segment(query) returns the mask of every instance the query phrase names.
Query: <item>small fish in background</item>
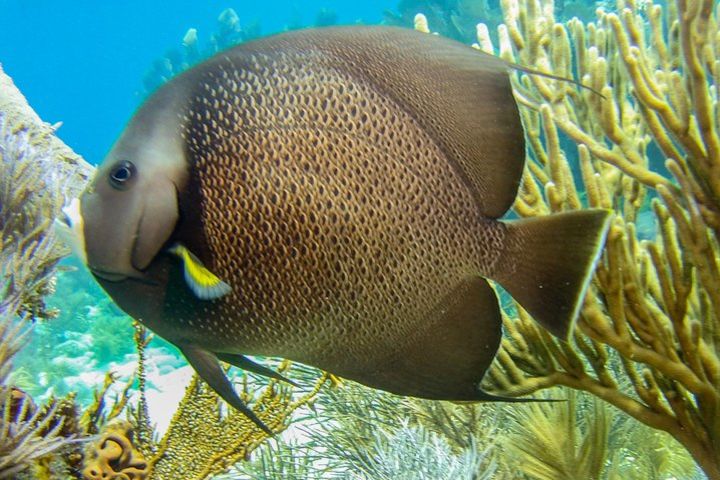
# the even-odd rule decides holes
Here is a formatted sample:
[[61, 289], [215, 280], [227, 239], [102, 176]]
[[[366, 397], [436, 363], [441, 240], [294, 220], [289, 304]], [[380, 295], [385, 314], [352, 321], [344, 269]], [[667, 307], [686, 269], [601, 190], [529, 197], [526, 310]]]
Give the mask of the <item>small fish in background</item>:
[[523, 132], [505, 62], [449, 39], [391, 27], [341, 27], [290, 32], [242, 44], [210, 59], [165, 84], [137, 111], [65, 222], [95, 278], [123, 310], [178, 347], [197, 372], [219, 395], [269, 433], [267, 428], [240, 399], [222, 370], [219, 360], [278, 379], [280, 374], [249, 360], [245, 355], [278, 356], [315, 366], [339, 376], [401, 395], [458, 401], [499, 400], [478, 387], [500, 345], [502, 320], [496, 295], [485, 278], [499, 282], [542, 326], [563, 339], [570, 334], [609, 227], [609, 212], [589, 210], [507, 222], [499, 221], [515, 200], [526, 158]]

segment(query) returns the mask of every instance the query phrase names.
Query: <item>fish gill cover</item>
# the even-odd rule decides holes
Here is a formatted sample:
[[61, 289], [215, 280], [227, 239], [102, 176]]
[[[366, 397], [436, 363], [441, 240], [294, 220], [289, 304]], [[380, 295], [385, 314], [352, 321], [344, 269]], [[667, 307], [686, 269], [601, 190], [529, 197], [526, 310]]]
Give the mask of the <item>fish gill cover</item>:
[[[203, 478], [231, 468], [228, 478], [338, 478], [356, 471], [365, 478], [400, 478], [404, 471], [411, 478], [558, 478], [698, 478], [699, 474], [663, 431], [674, 437], [689, 453], [708, 478], [719, 478], [717, 409], [720, 404], [718, 226], [720, 188], [717, 123], [714, 115], [716, 42], [712, 35], [718, 13], [712, 2], [623, 4], [566, 22], [556, 20], [552, 2], [504, 3], [500, 29], [478, 26], [478, 45], [520, 64], [579, 80], [604, 93], [602, 98], [566, 83], [518, 74], [515, 85], [531, 153], [515, 210], [521, 217], [592, 206], [616, 210], [608, 244], [570, 344], [557, 341], [535, 326], [522, 310], [506, 304], [506, 338], [484, 386], [498, 393], [521, 394], [556, 385], [586, 391], [619, 409], [556, 389], [555, 398], [571, 398], [568, 402], [527, 406], [458, 405], [397, 397], [346, 384], [322, 391], [297, 422], [306, 433], [265, 444], [251, 463], [241, 461], [249, 451], [242, 440], [251, 426], [237, 418], [239, 432], [224, 427], [216, 397], [199, 383], [192, 383], [165, 438], [186, 437], [193, 446], [192, 418], [206, 425], [221, 417], [191, 458], [182, 441], [153, 442], [144, 395], [137, 394], [126, 404], [132, 383], [124, 383], [114, 404], [104, 383], [95, 402], [44, 398], [39, 387], [35, 403], [15, 379], [34, 381], [43, 375], [53, 377], [51, 361], [23, 373], [22, 363], [10, 361], [26, 340], [17, 337], [25, 327], [52, 325], [53, 306], [70, 318], [99, 311], [46, 298], [53, 274], [61, 284], [74, 273], [53, 271], [56, 258], [45, 228], [62, 203], [56, 196], [28, 196], [48, 169], [45, 158], [60, 158], [49, 147], [55, 138], [48, 129], [30, 142], [34, 119], [11, 117], [7, 101], [0, 102], [2, 113], [2, 240], [3, 304], [0, 478], [92, 478], [93, 460], [105, 455], [96, 438], [82, 444], [69, 442], [97, 432], [107, 418], [129, 415], [132, 431], [117, 424], [103, 434], [119, 446], [124, 458], [152, 458], [169, 466], [154, 473], [136, 464], [138, 478], [172, 478], [189, 460], [204, 466], [183, 478]], [[141, 329], [135, 336], [139, 348], [141, 392], [146, 390], [147, 338]], [[51, 175], [48, 180], [69, 198], [84, 182]], [[302, 368], [293, 379], [311, 387], [315, 373]], [[416, 25], [431, 32], [434, 24], [418, 16]], [[18, 227], [16, 212], [29, 214]], [[246, 377], [249, 390], [257, 389], [252, 377]], [[658, 225], [641, 233], [638, 225]], [[107, 315], [102, 308], [95, 324]], [[630, 415], [649, 427], [629, 421]], [[177, 454], [166, 453], [175, 444]]]

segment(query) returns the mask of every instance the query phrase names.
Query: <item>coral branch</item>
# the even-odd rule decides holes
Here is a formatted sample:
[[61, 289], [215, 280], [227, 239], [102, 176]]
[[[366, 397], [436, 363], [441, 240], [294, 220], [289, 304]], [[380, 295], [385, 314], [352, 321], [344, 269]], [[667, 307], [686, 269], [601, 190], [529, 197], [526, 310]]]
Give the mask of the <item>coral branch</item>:
[[[720, 134], [718, 130], [716, 101], [719, 45], [714, 32], [718, 24], [712, 0], [680, 0], [665, 7], [646, 2], [641, 10], [632, 2], [618, 1], [617, 15], [598, 9], [596, 22], [585, 24], [576, 19], [564, 24], [555, 21], [552, 0], [522, 0], [517, 4], [504, 1], [505, 23], [499, 30], [501, 57], [540, 71], [567, 77], [576, 71], [584, 82], [604, 95], [601, 99], [570, 84], [560, 85], [544, 77], [517, 75], [516, 94], [526, 128], [530, 156], [515, 210], [524, 217], [587, 206], [615, 209], [618, 214], [609, 233], [607, 246], [583, 309], [574, 342], [566, 345], [537, 330], [523, 315], [507, 321], [508, 336], [485, 382], [504, 393], [526, 393], [556, 385], [588, 391], [654, 428], [667, 431], [683, 444], [710, 478], [720, 479], [720, 334]], [[578, 161], [581, 183], [570, 173], [574, 158]], [[577, 145], [577, 152], [561, 141], [562, 134]], [[484, 38], [484, 49], [495, 50], [488, 38]]]
[[74, 404], [65, 412], [65, 403], [52, 400], [43, 408], [34, 407], [31, 398], [8, 384], [8, 375], [12, 368], [12, 359], [22, 347], [31, 327], [30, 320], [52, 317], [55, 313], [44, 305], [43, 297], [53, 289], [53, 269], [63, 254], [49, 230], [50, 220], [60, 211], [66, 195], [76, 195], [90, 174], [91, 168], [56, 138], [52, 127], [41, 122], [9, 78], [0, 67], [0, 478], [16, 478], [49, 454], [71, 444], [74, 435], [72, 420]]

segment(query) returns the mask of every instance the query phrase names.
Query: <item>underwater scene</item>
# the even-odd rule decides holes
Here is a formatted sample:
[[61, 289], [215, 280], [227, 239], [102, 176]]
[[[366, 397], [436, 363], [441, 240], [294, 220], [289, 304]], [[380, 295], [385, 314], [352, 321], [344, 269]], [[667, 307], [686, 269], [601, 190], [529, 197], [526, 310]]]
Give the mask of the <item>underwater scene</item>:
[[68, 2], [0, 0], [0, 479], [134, 480], [207, 479], [527, 480], [628, 479], [720, 480], [720, 34], [720, 3], [714, 0], [551, 0], [183, 1]]

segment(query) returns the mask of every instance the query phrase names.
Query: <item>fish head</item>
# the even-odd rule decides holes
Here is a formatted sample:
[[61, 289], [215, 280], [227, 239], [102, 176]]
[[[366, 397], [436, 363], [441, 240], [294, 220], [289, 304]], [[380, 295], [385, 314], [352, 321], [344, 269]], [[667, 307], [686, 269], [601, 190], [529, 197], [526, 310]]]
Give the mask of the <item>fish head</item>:
[[189, 167], [185, 159], [185, 151], [180, 132], [180, 117], [172, 103], [161, 96], [160, 101], [149, 102], [135, 115], [98, 169], [94, 178], [80, 199], [78, 218], [82, 219], [82, 235], [84, 239], [84, 255], [87, 266], [96, 276], [108, 281], [118, 281], [127, 278], [142, 278], [150, 265], [172, 236], [179, 219], [178, 193], [185, 185]]

